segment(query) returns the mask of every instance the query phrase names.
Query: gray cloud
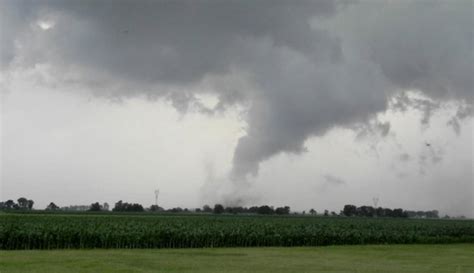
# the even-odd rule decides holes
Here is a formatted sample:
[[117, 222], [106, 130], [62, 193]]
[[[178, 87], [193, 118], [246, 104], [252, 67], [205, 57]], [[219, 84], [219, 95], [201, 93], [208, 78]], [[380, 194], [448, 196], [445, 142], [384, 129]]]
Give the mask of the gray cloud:
[[439, 164], [443, 159], [443, 157], [445, 154], [444, 148], [440, 147], [438, 143], [432, 144], [434, 143], [430, 143], [430, 146], [426, 146], [421, 152], [418, 159], [418, 162], [420, 170], [419, 173], [423, 175], [426, 173], [426, 170], [430, 163], [433, 165]]
[[335, 185], [343, 185], [347, 183], [341, 178], [328, 174], [327, 174], [323, 176], [324, 180], [325, 178], [326, 184]]
[[398, 4], [390, 4], [388, 8], [380, 9], [380, 6], [364, 2], [366, 8], [380, 10], [374, 19], [381, 19], [381, 23], [372, 25], [369, 44], [371, 58], [378, 64], [386, 77], [393, 83], [403, 89], [419, 89], [434, 98], [459, 98], [472, 100], [474, 95], [472, 91], [473, 81], [469, 75], [472, 71], [473, 57], [473, 42], [472, 19], [473, 1], [454, 0], [456, 1], [402, 1]]
[[[365, 123], [387, 109], [389, 100], [401, 90], [416, 89], [434, 101], [417, 101], [410, 106], [417, 106], [425, 112], [422, 122], [427, 123], [439, 100], [459, 100], [470, 106], [473, 102], [472, 67], [473, 60], [472, 1], [435, 2], [405, 1], [399, 3], [371, 2], [351, 3], [339, 1], [304, 1], [298, 2], [276, 1], [122, 1], [103, 1], [2, 1], [2, 14], [2, 67], [12, 69], [46, 62], [58, 70], [57, 77], [87, 85], [96, 94], [101, 96], [124, 97], [140, 95], [169, 99], [178, 110], [186, 112], [192, 104], [197, 106], [196, 93], [212, 93], [220, 100], [214, 110], [222, 111], [235, 104], [246, 104], [247, 134], [238, 141], [233, 160], [232, 178], [238, 181], [245, 180], [248, 174], [256, 175], [261, 162], [279, 153], [300, 153], [305, 151], [304, 143], [309, 137], [322, 135], [330, 128]], [[43, 32], [37, 25], [38, 20], [51, 20], [55, 26]], [[382, 136], [389, 134], [390, 123], [377, 126]]]
[[474, 108], [472, 104], [470, 105], [460, 105], [457, 110], [455, 115], [447, 122], [447, 125], [451, 126], [457, 135], [460, 135], [461, 129], [461, 122], [467, 118], [473, 115], [474, 111]]
[[358, 139], [362, 139], [368, 136], [376, 136], [385, 137], [389, 134], [391, 125], [390, 122], [382, 122], [378, 120], [371, 120], [371, 121], [354, 125], [353, 130], [357, 132], [356, 138]]
[[403, 153], [399, 155], [399, 160], [402, 162], [407, 162], [411, 160], [411, 156], [407, 153]]
[[440, 109], [440, 102], [427, 98], [410, 97], [407, 92], [403, 92], [403, 93], [396, 95], [392, 104], [392, 110], [405, 111], [409, 109], [416, 109], [422, 113], [422, 117], [420, 121], [423, 126], [428, 127], [433, 113]]
[[[101, 71], [135, 82], [161, 82], [181, 84], [197, 81], [207, 74], [218, 73], [225, 74], [238, 56], [235, 45], [236, 39], [270, 37], [275, 46], [284, 47], [311, 54], [315, 45], [327, 43], [326, 39], [316, 35], [303, 39], [304, 34], [311, 31], [307, 19], [314, 15], [326, 15], [335, 12], [336, 4], [332, 1], [307, 2], [300, 4], [291, 4], [280, 0], [272, 6], [265, 1], [254, 3], [239, 1], [222, 2], [214, 1], [150, 1], [144, 0], [139, 2], [125, 1], [118, 2], [109, 0], [72, 2], [52, 1], [4, 1], [5, 10], [19, 11], [6, 17], [6, 29], [11, 29], [10, 25], [27, 29], [38, 20], [45, 19], [56, 21], [54, 30], [38, 34], [32, 29], [24, 41], [33, 38], [38, 46], [30, 46], [20, 53], [25, 54], [28, 62], [49, 62], [97, 71]], [[11, 33], [10, 48], [14, 46], [15, 38]], [[7, 57], [4, 62], [12, 59]], [[302, 17], [295, 20], [295, 16]]]
[[346, 186], [346, 181], [342, 178], [341, 177], [330, 174], [325, 174], [321, 176], [324, 180], [324, 182], [320, 183], [317, 187], [317, 191], [320, 192], [326, 192], [329, 190], [343, 186]]

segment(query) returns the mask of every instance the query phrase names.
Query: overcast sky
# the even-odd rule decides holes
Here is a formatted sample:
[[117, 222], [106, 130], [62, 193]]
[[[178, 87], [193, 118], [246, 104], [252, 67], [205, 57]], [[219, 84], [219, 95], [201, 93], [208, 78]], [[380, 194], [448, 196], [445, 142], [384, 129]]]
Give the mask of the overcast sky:
[[38, 209], [53, 201], [60, 206], [119, 201], [138, 202], [148, 206], [154, 203], [154, 190], [160, 188], [159, 204], [165, 207], [197, 207], [218, 202], [228, 205], [288, 205], [295, 210], [341, 210], [344, 204], [373, 205], [373, 198], [379, 198], [378, 206], [419, 210], [437, 209], [443, 214], [474, 216], [473, 157], [473, 63], [473, 2], [469, 0], [435, 1], [272, 1], [268, 0], [246, 1], [156, 1], [42, 1], [0, 0], [1, 174], [0, 200], [15, 199], [22, 196], [33, 199]]

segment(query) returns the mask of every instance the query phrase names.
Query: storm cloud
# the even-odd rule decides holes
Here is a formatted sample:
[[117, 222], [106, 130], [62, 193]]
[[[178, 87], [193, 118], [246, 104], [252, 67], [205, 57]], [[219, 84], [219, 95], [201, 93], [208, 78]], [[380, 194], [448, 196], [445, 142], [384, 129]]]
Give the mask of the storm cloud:
[[[473, 1], [360, 1], [210, 1], [1, 1], [1, 64], [4, 72], [42, 64], [48, 65], [57, 80], [65, 84], [82, 84], [98, 96], [124, 98], [144, 95], [152, 99], [169, 99], [178, 110], [185, 112], [193, 105], [212, 113], [237, 105], [245, 107], [244, 117], [248, 127], [235, 148], [230, 178], [238, 182], [258, 173], [260, 163], [280, 153], [301, 153], [305, 151], [304, 143], [310, 137], [323, 135], [330, 129], [368, 123], [378, 114], [386, 111], [391, 100], [407, 91], [418, 91], [431, 100], [405, 102], [410, 106], [418, 106], [425, 112], [422, 123], [428, 123], [430, 116], [440, 102], [448, 101], [460, 104], [459, 116], [449, 124], [459, 131], [457, 119], [473, 113], [461, 109], [472, 109], [474, 95], [472, 78], [474, 61], [472, 19]], [[199, 94], [210, 94], [218, 99], [216, 106], [208, 109], [198, 103]], [[388, 135], [390, 123], [379, 123], [381, 135]]]

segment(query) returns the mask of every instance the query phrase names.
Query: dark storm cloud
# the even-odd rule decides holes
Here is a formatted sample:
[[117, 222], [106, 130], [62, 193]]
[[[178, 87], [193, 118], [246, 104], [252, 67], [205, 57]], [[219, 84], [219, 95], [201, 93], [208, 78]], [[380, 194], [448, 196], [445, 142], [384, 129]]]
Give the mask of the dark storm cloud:
[[[234, 153], [232, 174], [234, 179], [242, 180], [249, 174], [258, 174], [259, 163], [281, 152], [298, 153], [305, 151], [304, 143], [309, 137], [322, 134], [336, 126], [349, 126], [366, 122], [387, 109], [389, 99], [400, 90], [416, 89], [435, 101], [423, 106], [426, 124], [438, 100], [461, 100], [471, 106], [473, 101], [472, 80], [473, 46], [471, 1], [433, 2], [418, 1], [353, 3], [338, 1], [103, 1], [2, 1], [2, 10], [10, 10], [2, 21], [2, 66], [32, 66], [38, 63], [48, 63], [65, 73], [74, 74], [76, 81], [86, 84], [98, 94], [118, 97], [144, 94], [152, 98], [168, 97], [177, 109], [185, 112], [196, 99], [196, 92], [212, 92], [220, 99], [215, 110], [222, 110], [232, 104], [243, 103], [249, 107], [246, 116], [247, 134], [240, 139]], [[35, 25], [39, 20], [51, 20], [55, 27], [43, 32]], [[189, 91], [207, 79], [212, 79], [205, 91]], [[376, 129], [387, 136], [391, 125], [387, 123]], [[241, 79], [247, 83], [244, 88], [237, 84]]]
[[456, 0], [452, 1], [401, 1], [397, 4], [390, 4], [388, 8], [382, 10], [379, 15], [383, 21], [379, 24], [374, 24], [373, 34], [369, 45], [372, 59], [379, 64], [384, 74], [391, 82], [404, 89], [419, 89], [434, 98], [453, 98], [468, 99], [472, 102], [474, 96], [472, 75], [474, 58], [473, 49], [473, 5], [472, 1]]
[[[48, 61], [69, 63], [82, 66], [86, 69], [103, 70], [118, 77], [124, 77], [128, 80], [144, 82], [162, 82], [182, 84], [199, 80], [205, 75], [211, 73], [226, 73], [237, 57], [235, 45], [236, 39], [270, 37], [275, 46], [287, 47], [312, 55], [315, 45], [327, 43], [325, 39], [315, 35], [300, 39], [312, 30], [306, 20], [315, 15], [328, 15], [335, 12], [336, 4], [332, 1], [308, 1], [297, 4], [281, 1], [270, 4], [266, 1], [114, 1], [107, 0], [97, 1], [39, 1], [5, 1], [6, 9], [16, 11], [5, 20], [15, 25], [28, 26], [35, 20], [51, 17], [57, 20], [55, 29], [44, 38], [39, 38], [43, 46], [34, 52], [37, 62]], [[6, 39], [12, 48], [14, 39]], [[10, 35], [5, 38], [16, 38]]]

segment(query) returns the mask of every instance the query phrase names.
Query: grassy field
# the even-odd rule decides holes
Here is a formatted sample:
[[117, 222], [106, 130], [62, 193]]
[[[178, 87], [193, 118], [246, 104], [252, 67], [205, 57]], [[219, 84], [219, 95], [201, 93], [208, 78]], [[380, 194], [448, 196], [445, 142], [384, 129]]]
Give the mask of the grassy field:
[[282, 248], [225, 248], [203, 249], [158, 249], [150, 250], [142, 249], [122, 250], [41, 250], [19, 251], [0, 251], [0, 273], [27, 273], [31, 272], [40, 273], [83, 273], [94, 272], [107, 273], [134, 272], [138, 273], [159, 272], [204, 272], [208, 273], [243, 272], [287, 272], [303, 273], [308, 272], [328, 272], [399, 273], [403, 272], [424, 273], [470, 273], [474, 272], [474, 244], [452, 244], [448, 245], [385, 245], [310, 247]]

